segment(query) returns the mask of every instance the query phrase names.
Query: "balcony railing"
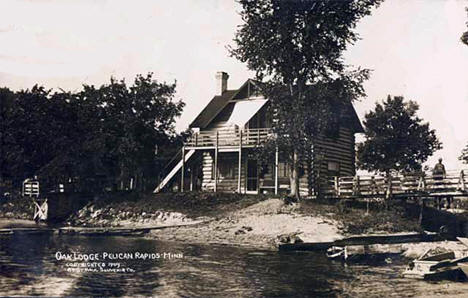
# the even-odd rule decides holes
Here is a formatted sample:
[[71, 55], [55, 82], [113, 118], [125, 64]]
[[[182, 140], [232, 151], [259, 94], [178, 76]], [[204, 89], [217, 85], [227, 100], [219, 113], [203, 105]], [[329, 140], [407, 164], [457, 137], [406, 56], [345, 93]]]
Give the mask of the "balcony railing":
[[252, 147], [257, 146], [262, 144], [273, 135], [270, 128], [259, 128], [257, 129], [246, 129], [242, 130], [236, 129], [221, 129], [214, 132], [202, 132], [196, 133], [185, 143], [185, 147], [235, 147], [233, 146]]

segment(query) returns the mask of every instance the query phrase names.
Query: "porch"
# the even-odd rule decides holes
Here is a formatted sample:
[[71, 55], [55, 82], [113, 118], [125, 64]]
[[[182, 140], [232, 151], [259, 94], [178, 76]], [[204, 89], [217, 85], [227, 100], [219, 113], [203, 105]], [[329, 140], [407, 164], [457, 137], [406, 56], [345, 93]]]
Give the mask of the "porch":
[[[201, 152], [202, 156], [202, 161], [200, 166], [202, 167], [202, 190], [208, 190], [216, 192], [223, 191], [242, 193], [256, 193], [271, 192], [278, 195], [280, 188], [290, 187], [279, 176], [278, 169], [279, 160], [278, 152], [275, 153], [275, 159], [271, 168], [273, 173], [269, 173], [269, 180], [261, 176], [259, 165], [249, 154], [253, 148], [260, 146], [265, 143], [268, 139], [274, 137], [271, 129], [267, 128], [240, 129], [234, 127], [230, 128], [220, 129], [216, 131], [204, 131], [196, 133], [185, 143], [181, 151], [182, 157], [182, 162], [186, 160], [185, 155]], [[180, 191], [185, 191], [187, 184], [186, 178], [193, 179], [186, 176], [186, 161], [181, 164]], [[192, 174], [194, 165], [192, 165], [189, 172]], [[193, 185], [190, 181], [189, 185]]]

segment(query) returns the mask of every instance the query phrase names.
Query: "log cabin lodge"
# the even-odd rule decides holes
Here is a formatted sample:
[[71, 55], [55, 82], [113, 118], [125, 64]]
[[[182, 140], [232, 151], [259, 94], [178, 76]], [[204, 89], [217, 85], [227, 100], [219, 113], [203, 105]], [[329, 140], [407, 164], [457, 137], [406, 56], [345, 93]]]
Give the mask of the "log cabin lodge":
[[[259, 164], [252, 153], [257, 146], [261, 146], [267, 138], [272, 137], [271, 128], [271, 118], [268, 112], [268, 99], [261, 95], [255, 81], [249, 79], [238, 89], [228, 91], [228, 73], [218, 71], [216, 75], [217, 85], [217, 93], [189, 126], [195, 133], [187, 140], [179, 153], [168, 165], [165, 173], [161, 178], [155, 192], [167, 189], [177, 191], [195, 191], [234, 192], [251, 194], [288, 192], [290, 187], [289, 173], [290, 168], [281, 158], [278, 152], [267, 168], [260, 169]], [[314, 145], [317, 150], [311, 149], [311, 160], [301, 167], [299, 189], [302, 196], [315, 196], [321, 181], [326, 181], [338, 176], [355, 176], [355, 134], [364, 132], [353, 105], [349, 104], [340, 115], [337, 130], [333, 137], [325, 135], [317, 138]]]

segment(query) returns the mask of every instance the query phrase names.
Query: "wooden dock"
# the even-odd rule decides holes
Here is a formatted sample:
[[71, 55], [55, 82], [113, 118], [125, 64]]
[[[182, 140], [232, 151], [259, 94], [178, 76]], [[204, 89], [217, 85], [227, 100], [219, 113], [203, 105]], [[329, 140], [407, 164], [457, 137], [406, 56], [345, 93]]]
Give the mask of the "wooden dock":
[[366, 245], [381, 244], [393, 244], [425, 242], [433, 242], [443, 240], [437, 233], [409, 233], [407, 234], [398, 234], [376, 235], [353, 236], [331, 242], [302, 243], [286, 244], [282, 244], [278, 247], [280, 251], [322, 251], [334, 246]]

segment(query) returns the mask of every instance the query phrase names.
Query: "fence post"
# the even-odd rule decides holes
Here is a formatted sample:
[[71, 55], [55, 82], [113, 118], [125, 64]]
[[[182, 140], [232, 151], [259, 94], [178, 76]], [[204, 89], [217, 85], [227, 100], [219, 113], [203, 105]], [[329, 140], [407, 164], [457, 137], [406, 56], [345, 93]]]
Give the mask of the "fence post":
[[219, 137], [219, 133], [217, 130], [216, 135], [215, 152], [214, 170], [214, 192], [217, 192], [217, 184], [218, 166], [218, 147]]
[[356, 175], [357, 181], [357, 192], [359, 196], [360, 193], [360, 176]]
[[338, 176], [335, 176], [334, 179], [334, 183], [335, 193], [338, 198], [340, 194], [339, 191], [339, 183]]
[[392, 178], [391, 174], [388, 174], [387, 177], [387, 188], [386, 199], [390, 199], [392, 196], [393, 187], [392, 186]]
[[417, 189], [417, 191], [421, 191], [423, 187], [423, 178], [422, 175], [419, 179]]
[[423, 215], [425, 204], [424, 198], [422, 197], [420, 197], [419, 200], [420, 205], [419, 220], [418, 218], [419, 225], [421, 225], [423, 220]]
[[371, 176], [371, 180], [370, 193], [372, 195], [378, 194], [378, 191], [374, 176]]
[[195, 136], [195, 147], [199, 146], [198, 145], [198, 133], [196, 133]]
[[459, 184], [461, 184], [461, 189], [463, 192], [467, 190], [466, 189], [464, 178], [464, 172], [462, 169], [460, 173]]
[[360, 191], [360, 179], [358, 175], [356, 175], [355, 177], [354, 175], [353, 184], [353, 195], [359, 195]]

